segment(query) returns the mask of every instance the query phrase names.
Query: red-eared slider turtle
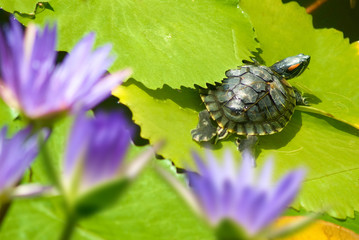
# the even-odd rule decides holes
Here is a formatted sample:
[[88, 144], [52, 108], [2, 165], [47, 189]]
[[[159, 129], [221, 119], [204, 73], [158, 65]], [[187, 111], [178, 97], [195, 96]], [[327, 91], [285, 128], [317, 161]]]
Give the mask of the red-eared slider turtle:
[[[192, 137], [196, 142], [209, 141], [216, 136], [215, 141], [225, 138], [230, 133], [234, 133], [238, 135], [250, 136], [265, 135], [273, 134], [281, 131], [286, 125], [293, 115], [294, 109], [297, 104], [305, 104], [305, 100], [301, 96], [298, 91], [289, 84], [286, 80], [299, 76], [306, 68], [310, 61], [310, 56], [302, 54], [286, 58], [269, 67], [261, 65], [256, 61], [252, 62], [244, 61], [247, 65], [242, 66], [237, 69], [232, 69], [225, 72], [226, 77], [221, 82], [214, 85], [207, 84], [207, 89], [200, 88], [200, 96], [207, 109], [199, 113], [199, 123], [196, 129], [191, 131]], [[214, 127], [210, 119], [211, 117], [218, 126]]]

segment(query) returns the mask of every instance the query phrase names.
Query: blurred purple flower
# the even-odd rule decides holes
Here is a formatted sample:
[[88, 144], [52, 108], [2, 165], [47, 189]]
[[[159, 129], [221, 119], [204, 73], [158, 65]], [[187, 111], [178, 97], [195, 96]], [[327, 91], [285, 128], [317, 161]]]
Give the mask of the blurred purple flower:
[[6, 138], [7, 130], [6, 126], [0, 130], [0, 194], [6, 192], [15, 186], [22, 176], [24, 172], [30, 165], [37, 155], [38, 153], [37, 135], [30, 135], [31, 129], [29, 128], [24, 129], [15, 134], [12, 138]]
[[82, 192], [104, 182], [112, 180], [118, 175], [126, 153], [131, 141], [132, 130], [124, 117], [119, 113], [111, 113], [107, 114], [100, 112], [93, 118], [87, 118], [84, 114], [80, 114], [73, 125], [67, 148], [64, 165], [64, 176], [65, 186], [70, 187], [77, 181], [78, 189]]
[[249, 236], [253, 236], [259, 233], [271, 224], [288, 206], [294, 199], [302, 183], [305, 173], [303, 169], [294, 170], [288, 173], [275, 184], [271, 184], [273, 165], [272, 160], [268, 160], [263, 167], [260, 174], [255, 178], [252, 164], [253, 160], [250, 154], [245, 155], [240, 166], [237, 170], [231, 154], [228, 150], [224, 157], [223, 165], [219, 165], [214, 157], [211, 153], [207, 152], [207, 166], [196, 153], [194, 157], [199, 171], [199, 175], [193, 172], [188, 172], [189, 183], [202, 209], [202, 211], [212, 225], [217, 226], [223, 219], [230, 219], [242, 227]]
[[10, 106], [17, 109], [31, 119], [52, 118], [62, 113], [87, 110], [93, 107], [111, 94], [111, 89], [119, 84], [130, 75], [130, 70], [125, 70], [103, 77], [107, 69], [112, 65], [113, 59], [108, 56], [111, 49], [109, 44], [92, 51], [94, 33], [89, 34], [82, 39], [66, 57], [60, 65], [55, 66], [56, 56], [55, 50], [57, 34], [56, 25], [51, 28], [47, 24], [43, 30], [30, 23], [24, 35], [20, 25], [16, 20], [12, 20], [10, 25], [0, 31], [0, 95]]

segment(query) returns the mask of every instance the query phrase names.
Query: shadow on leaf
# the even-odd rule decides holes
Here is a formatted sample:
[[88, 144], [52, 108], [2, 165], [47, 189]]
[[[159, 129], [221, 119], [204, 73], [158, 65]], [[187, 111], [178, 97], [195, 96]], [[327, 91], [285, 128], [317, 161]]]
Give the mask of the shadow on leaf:
[[323, 120], [324, 120], [333, 127], [340, 131], [345, 132], [354, 136], [355, 136], [359, 137], [359, 129], [356, 128], [344, 122], [328, 117], [319, 114], [307, 112], [305, 113], [309, 115]]
[[258, 149], [278, 149], [283, 147], [287, 145], [296, 135], [299, 132], [302, 125], [302, 116], [300, 111], [295, 111], [291, 119], [281, 132], [270, 135], [262, 136], [259, 137]]
[[131, 78], [124, 83], [123, 84], [124, 86], [128, 86], [132, 84], [136, 85], [139, 88], [145, 92], [150, 96], [157, 99], [162, 100], [170, 100], [174, 102], [178, 105], [183, 108], [187, 108], [192, 109], [198, 112], [204, 109], [204, 106], [201, 100], [197, 89], [193, 88], [181, 87], [181, 89], [174, 89], [168, 86], [169, 85], [164, 85], [163, 88], [154, 90], [150, 89], [145, 86], [140, 82], [132, 78]]

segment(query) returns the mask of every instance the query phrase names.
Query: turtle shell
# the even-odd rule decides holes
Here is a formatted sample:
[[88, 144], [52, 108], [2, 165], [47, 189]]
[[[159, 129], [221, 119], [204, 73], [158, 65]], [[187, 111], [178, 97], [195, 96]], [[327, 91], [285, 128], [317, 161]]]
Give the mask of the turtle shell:
[[202, 100], [213, 119], [217, 122], [219, 126], [239, 135], [266, 135], [275, 133], [281, 131], [290, 120], [296, 105], [296, 98], [295, 93], [291, 85], [283, 78], [274, 72], [269, 67], [258, 65], [244, 65], [238, 69], [234, 69], [226, 71], [227, 78], [223, 79], [221, 83], [216, 83], [216, 86], [208, 85], [208, 89], [202, 89], [200, 93]]

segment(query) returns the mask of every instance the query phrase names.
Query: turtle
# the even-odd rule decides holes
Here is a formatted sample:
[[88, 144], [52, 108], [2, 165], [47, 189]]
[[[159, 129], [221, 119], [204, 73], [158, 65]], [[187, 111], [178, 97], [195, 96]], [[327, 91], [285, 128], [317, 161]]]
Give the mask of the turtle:
[[279, 132], [285, 127], [292, 117], [296, 105], [308, 105], [306, 100], [297, 89], [289, 84], [287, 80], [301, 75], [308, 65], [310, 61], [310, 56], [302, 54], [289, 57], [277, 62], [269, 67], [262, 65], [255, 59], [251, 58], [253, 62], [249, 61], [242, 61], [246, 65], [240, 66], [236, 69], [230, 69], [225, 72], [226, 77], [220, 83], [216, 82], [215, 85], [207, 84], [207, 88], [199, 87], [199, 94], [207, 110], [199, 111], [199, 122], [196, 129], [191, 130], [192, 139], [197, 142], [207, 142], [213, 139], [215, 144], [218, 140], [226, 138], [229, 134], [236, 134], [240, 136], [245, 136], [248, 141], [243, 145], [241, 138], [237, 138], [237, 146], [239, 151], [252, 146], [257, 142], [257, 135], [269, 135]]

